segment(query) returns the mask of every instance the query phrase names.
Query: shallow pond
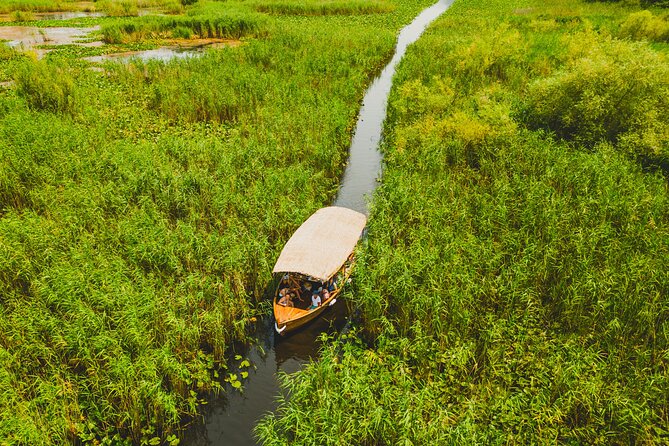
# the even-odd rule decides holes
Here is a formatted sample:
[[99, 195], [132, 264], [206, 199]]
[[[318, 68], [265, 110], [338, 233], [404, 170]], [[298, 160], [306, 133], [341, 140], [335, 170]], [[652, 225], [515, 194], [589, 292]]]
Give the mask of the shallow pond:
[[45, 28], [26, 26], [2, 26], [0, 29], [0, 40], [7, 40], [7, 45], [13, 48], [26, 50], [31, 49], [38, 45], [61, 45], [74, 44], [91, 45], [92, 43], [81, 42], [81, 40], [87, 37], [91, 32], [99, 30], [99, 26], [86, 28], [66, 27], [55, 27]]
[[202, 40], [194, 40], [184, 41], [177, 45], [166, 46], [155, 49], [139, 51], [133, 51], [118, 53], [114, 53], [96, 56], [87, 57], [83, 59], [95, 63], [110, 61], [128, 62], [132, 59], [138, 59], [145, 62], [151, 60], [167, 61], [175, 59], [183, 59], [201, 56], [206, 49], [217, 48], [240, 45], [239, 41], [220, 39], [204, 39]]

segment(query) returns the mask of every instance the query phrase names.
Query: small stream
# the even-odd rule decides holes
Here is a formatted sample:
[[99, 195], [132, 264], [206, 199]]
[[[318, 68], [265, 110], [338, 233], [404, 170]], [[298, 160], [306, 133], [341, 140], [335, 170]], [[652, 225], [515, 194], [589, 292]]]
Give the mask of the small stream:
[[[281, 392], [276, 372], [292, 373], [300, 370], [312, 360], [317, 360], [320, 344], [317, 339], [321, 332], [334, 333], [341, 331], [348, 321], [349, 313], [342, 298], [319, 318], [299, 331], [284, 338], [274, 334], [272, 319], [260, 321], [256, 327], [257, 345], [236, 350], [253, 364], [242, 393], [228, 387], [227, 392], [218, 399], [210, 402], [205, 412], [204, 422], [190, 429], [181, 444], [192, 446], [229, 445], [240, 446], [257, 444], [252, 431], [258, 420], [265, 414], [278, 408], [276, 398]], [[454, 0], [442, 0], [424, 10], [399, 33], [395, 55], [378, 77], [372, 83], [365, 94], [350, 148], [349, 160], [334, 205], [345, 207], [368, 214], [368, 201], [378, 185], [382, 164], [382, 155], [379, 151], [388, 98], [394, 73], [408, 46], [419, 38], [427, 27], [450, 7]]]

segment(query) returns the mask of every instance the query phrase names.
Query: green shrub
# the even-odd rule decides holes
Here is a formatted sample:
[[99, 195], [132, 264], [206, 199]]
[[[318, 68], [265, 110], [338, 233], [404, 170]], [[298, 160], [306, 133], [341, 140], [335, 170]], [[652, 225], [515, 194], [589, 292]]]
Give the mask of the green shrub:
[[654, 15], [648, 10], [632, 13], [622, 24], [619, 33], [620, 37], [625, 37], [634, 40], [645, 40], [661, 42], [665, 42], [669, 41], [669, 22], [666, 17], [662, 18]]
[[[526, 120], [534, 128], [543, 128], [553, 131], [559, 136], [591, 147], [601, 141], [617, 142], [621, 140], [645, 140], [647, 146], [657, 139], [659, 145], [652, 151], [668, 156], [667, 142], [663, 137], [667, 132], [669, 109], [669, 67], [665, 57], [651, 50], [645, 44], [611, 40], [595, 43], [586, 37], [581, 37], [586, 45], [566, 67], [549, 78], [538, 80], [529, 88]], [[653, 155], [645, 145], [638, 148], [640, 155]]]

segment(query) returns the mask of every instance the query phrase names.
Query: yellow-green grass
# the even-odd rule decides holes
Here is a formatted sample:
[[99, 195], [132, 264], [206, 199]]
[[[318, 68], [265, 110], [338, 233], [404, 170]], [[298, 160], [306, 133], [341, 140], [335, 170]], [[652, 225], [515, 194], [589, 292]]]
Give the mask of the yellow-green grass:
[[181, 9], [176, 4], [183, 6], [191, 2], [179, 0], [95, 0], [91, 1], [71, 0], [3, 0], [0, 4], [0, 13], [8, 13], [14, 11], [48, 12], [86, 10], [95, 10], [105, 12], [112, 16], [129, 15], [137, 15], [137, 11], [143, 8], [164, 7]]
[[[285, 240], [306, 217], [332, 200], [343, 167], [358, 106], [366, 85], [391, 54], [397, 30], [427, 5], [427, 1], [399, 2], [391, 15], [269, 18], [262, 38], [248, 38], [241, 46], [210, 51], [192, 60], [105, 66], [103, 72], [90, 70], [89, 63], [72, 59], [69, 52], [54, 52], [41, 62], [2, 47], [0, 73], [11, 76], [16, 84], [0, 93], [0, 443], [19, 444], [169, 443], [184, 421], [198, 414], [200, 398], [219, 387], [215, 372], [225, 365], [233, 341], [245, 341], [249, 320], [260, 312], [258, 302], [270, 277], [271, 266]], [[199, 15], [224, 15], [240, 6], [211, 1]]]
[[283, 380], [290, 398], [256, 428], [263, 444], [661, 444], [666, 441], [669, 412], [669, 275], [669, 172], [666, 119], [669, 96], [668, 58], [662, 48], [630, 40], [620, 30], [640, 8], [621, 4], [583, 3], [573, 0], [551, 2], [459, 0], [409, 51], [400, 66], [391, 95], [384, 148], [385, 164], [382, 185], [374, 200], [367, 241], [360, 249], [351, 297], [361, 310], [360, 336], [341, 340], [325, 348], [321, 361]]

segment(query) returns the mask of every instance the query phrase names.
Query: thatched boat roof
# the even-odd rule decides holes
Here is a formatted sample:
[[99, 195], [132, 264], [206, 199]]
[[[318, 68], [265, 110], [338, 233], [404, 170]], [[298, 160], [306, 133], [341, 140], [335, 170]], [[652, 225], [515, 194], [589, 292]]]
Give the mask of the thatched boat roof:
[[325, 282], [338, 271], [352, 252], [366, 224], [366, 216], [350, 209], [339, 207], [326, 207], [318, 210], [301, 225], [285, 245], [273, 269], [273, 273], [289, 272], [302, 274]]

